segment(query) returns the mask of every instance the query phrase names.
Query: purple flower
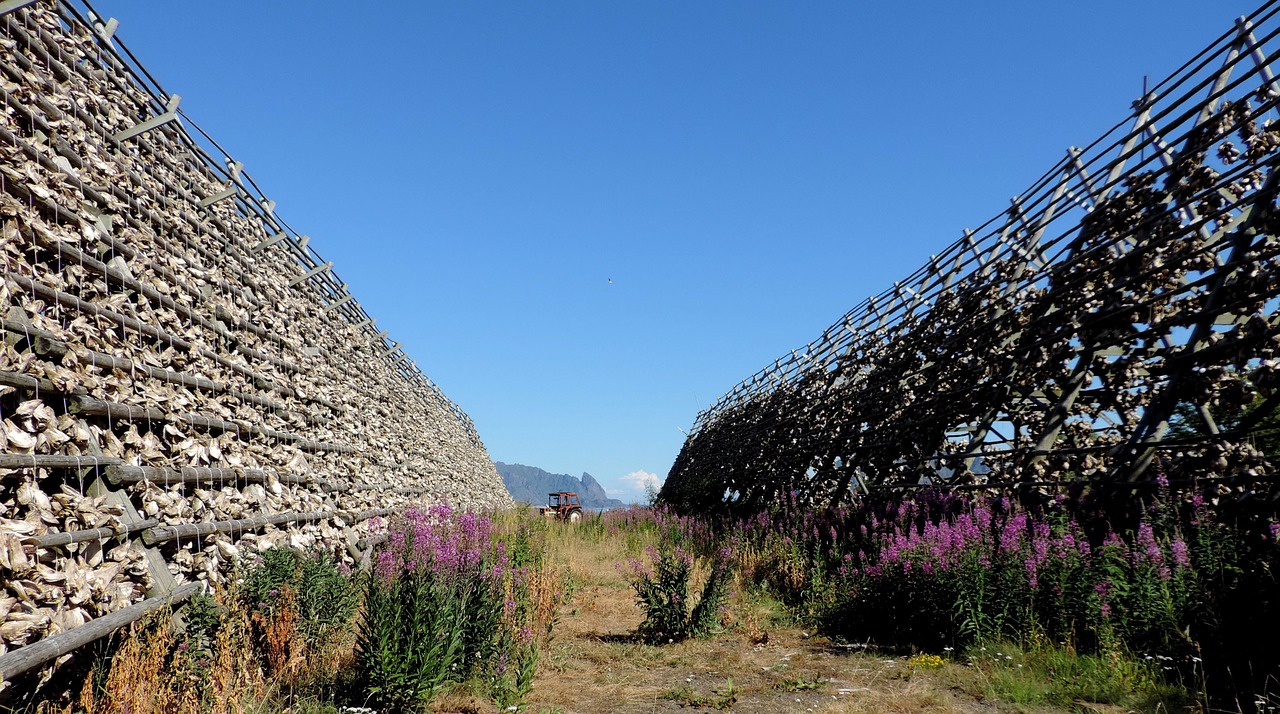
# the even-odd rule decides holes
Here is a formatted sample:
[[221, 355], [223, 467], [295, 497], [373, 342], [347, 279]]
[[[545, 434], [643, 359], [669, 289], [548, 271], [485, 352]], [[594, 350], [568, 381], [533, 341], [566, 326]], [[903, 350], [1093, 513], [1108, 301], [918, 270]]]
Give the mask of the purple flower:
[[1172, 542], [1170, 547], [1175, 564], [1181, 568], [1186, 568], [1190, 567], [1190, 561], [1188, 553], [1188, 548], [1186, 544], [1181, 538], [1177, 538]]
[[1158, 565], [1163, 562], [1163, 554], [1155, 538], [1152, 526], [1146, 522], [1139, 525], [1137, 537], [1137, 548], [1145, 554], [1146, 558], [1149, 563]]

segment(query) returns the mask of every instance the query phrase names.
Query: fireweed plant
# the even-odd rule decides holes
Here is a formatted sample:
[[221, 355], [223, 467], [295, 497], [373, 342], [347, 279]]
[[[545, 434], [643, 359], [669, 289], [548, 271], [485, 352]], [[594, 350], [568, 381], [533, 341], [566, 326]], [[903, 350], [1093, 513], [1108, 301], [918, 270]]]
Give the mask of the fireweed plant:
[[1280, 545], [1280, 528], [1265, 507], [1246, 514], [1238, 498], [1218, 498], [1202, 489], [1174, 494], [1163, 475], [1148, 493], [1119, 495], [1084, 490], [1027, 504], [998, 497], [969, 497], [932, 491], [894, 498], [866, 499], [850, 507], [814, 511], [793, 501], [773, 511], [719, 524], [718, 530], [729, 533], [743, 578], [773, 592], [803, 617], [835, 636], [885, 646], [938, 651], [1000, 640], [1061, 643], [1080, 652], [1139, 656], [1165, 663], [1166, 674], [1181, 676], [1187, 684], [1239, 694], [1280, 673]]
[[498, 536], [489, 517], [472, 513], [456, 513], [443, 504], [424, 511], [409, 511], [403, 520], [390, 525], [388, 540], [378, 553], [366, 585], [363, 618], [357, 634], [357, 671], [368, 702], [387, 711], [404, 711], [425, 704], [446, 685], [477, 679], [486, 682], [493, 698], [503, 704], [520, 700], [531, 687], [539, 644], [549, 637], [555, 605], [546, 594], [555, 590], [542, 563], [543, 546], [529, 526], [521, 526], [507, 541]]

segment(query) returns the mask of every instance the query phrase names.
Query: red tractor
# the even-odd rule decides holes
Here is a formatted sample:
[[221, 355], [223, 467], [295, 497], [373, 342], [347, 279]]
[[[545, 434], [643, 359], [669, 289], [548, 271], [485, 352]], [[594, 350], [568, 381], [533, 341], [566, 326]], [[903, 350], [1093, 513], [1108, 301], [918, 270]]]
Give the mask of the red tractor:
[[582, 509], [579, 497], [576, 492], [553, 492], [548, 495], [548, 506], [539, 509], [541, 515], [548, 518], [554, 518], [565, 522], [576, 523], [582, 519]]

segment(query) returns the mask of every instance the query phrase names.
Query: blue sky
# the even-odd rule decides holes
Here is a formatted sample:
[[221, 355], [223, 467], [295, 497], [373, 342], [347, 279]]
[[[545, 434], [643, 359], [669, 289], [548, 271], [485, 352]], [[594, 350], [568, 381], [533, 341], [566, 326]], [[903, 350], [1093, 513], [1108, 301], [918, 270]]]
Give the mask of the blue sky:
[[639, 498], [644, 473], [665, 477], [698, 410], [775, 358], [805, 344], [867, 295], [880, 292], [972, 227], [1000, 211], [1072, 145], [1084, 145], [1124, 118], [1148, 74], [1155, 83], [1254, 8], [1241, 2], [1083, 0], [1069, 3], [651, 2], [362, 2], [227, 0], [212, 3], [99, 0], [97, 11], [122, 21], [118, 33], [168, 91], [183, 95], [182, 108], [242, 163], [292, 226], [305, 234], [379, 323], [472, 418], [494, 459], [575, 474], [588, 470], [620, 498]]

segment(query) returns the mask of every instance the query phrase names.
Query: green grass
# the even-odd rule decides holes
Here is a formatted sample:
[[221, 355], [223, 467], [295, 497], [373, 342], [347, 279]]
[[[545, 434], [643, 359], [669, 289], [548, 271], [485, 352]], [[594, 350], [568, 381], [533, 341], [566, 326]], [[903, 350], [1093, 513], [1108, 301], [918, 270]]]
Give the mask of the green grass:
[[698, 694], [690, 687], [684, 686], [669, 690], [660, 695], [659, 698], [674, 701], [684, 707], [705, 707], [720, 710], [728, 709], [735, 703], [739, 690], [734, 687], [732, 678], [729, 678], [724, 688], [715, 690], [712, 696], [706, 696]]
[[1057, 645], [1039, 645], [1025, 649], [1007, 642], [992, 642], [970, 650], [970, 662], [981, 672], [982, 693], [988, 697], [1019, 705], [1040, 705], [1077, 706], [1084, 704], [1111, 704], [1141, 711], [1177, 711], [1192, 703], [1185, 689], [1164, 683], [1153, 665], [1118, 653], [1106, 656], [1082, 655]]
[[811, 677], [807, 677], [803, 675], [798, 675], [781, 679], [774, 685], [774, 689], [789, 692], [816, 691], [824, 686], [825, 680], [819, 675], [816, 674]]

